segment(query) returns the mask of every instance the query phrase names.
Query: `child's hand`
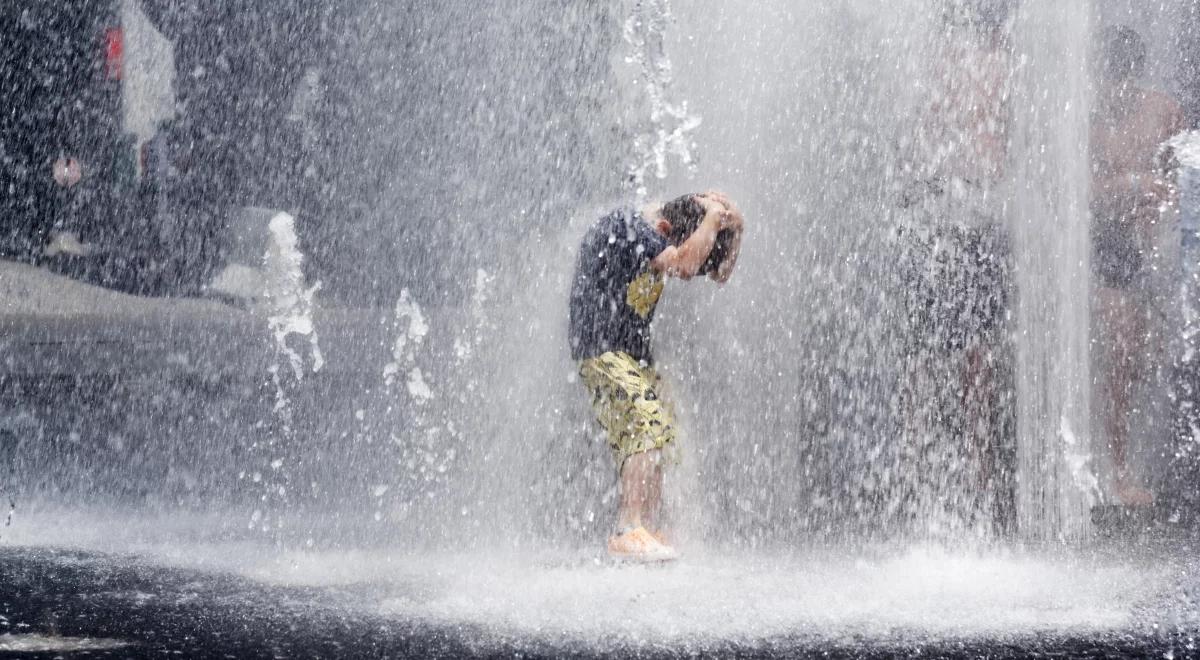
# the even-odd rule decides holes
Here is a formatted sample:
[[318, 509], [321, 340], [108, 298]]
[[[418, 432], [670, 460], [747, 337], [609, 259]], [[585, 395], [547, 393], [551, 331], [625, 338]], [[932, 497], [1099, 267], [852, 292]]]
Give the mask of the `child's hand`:
[[733, 208], [732, 200], [725, 194], [719, 191], [711, 190], [700, 194], [699, 197], [713, 200], [729, 209]]
[[727, 209], [726, 205], [706, 193], [706, 194], [697, 195], [695, 198], [703, 208], [706, 214], [716, 212], [723, 214]]
[[721, 229], [731, 229], [738, 232], [742, 230], [744, 223], [744, 218], [742, 214], [729, 197], [723, 193], [718, 191], [709, 191], [700, 195], [700, 198], [713, 201], [724, 207], [724, 211], [721, 216]]

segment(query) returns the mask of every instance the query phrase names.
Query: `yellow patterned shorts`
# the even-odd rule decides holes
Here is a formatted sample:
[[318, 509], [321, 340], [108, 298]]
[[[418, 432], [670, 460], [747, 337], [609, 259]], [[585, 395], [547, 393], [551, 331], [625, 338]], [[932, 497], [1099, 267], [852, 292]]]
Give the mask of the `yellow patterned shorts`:
[[673, 447], [675, 439], [675, 424], [672, 405], [660, 397], [661, 379], [652, 367], [643, 366], [629, 354], [622, 352], [606, 352], [597, 357], [586, 359], [581, 362], [580, 375], [591, 396], [593, 413], [607, 432], [609, 444], [619, 471], [629, 456], [652, 450]]

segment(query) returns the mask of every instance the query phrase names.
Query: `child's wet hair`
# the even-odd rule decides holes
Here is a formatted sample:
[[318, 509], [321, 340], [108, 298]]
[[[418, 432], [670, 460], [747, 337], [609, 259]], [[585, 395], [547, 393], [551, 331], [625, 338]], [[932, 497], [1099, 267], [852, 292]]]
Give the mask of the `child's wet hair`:
[[661, 210], [661, 216], [672, 225], [667, 237], [670, 243], [677, 246], [683, 243], [700, 225], [705, 215], [705, 210], [702, 204], [697, 200], [698, 194], [691, 193], [676, 198], [665, 203]]
[[1103, 75], [1109, 80], [1118, 81], [1142, 76], [1145, 69], [1147, 53], [1145, 43], [1136, 30], [1124, 25], [1115, 25], [1105, 28], [1101, 36], [1101, 61]]
[[[690, 193], [671, 200], [662, 206], [661, 216], [670, 223], [671, 228], [667, 235], [668, 241], [673, 245], [679, 246], [699, 227], [705, 215], [704, 206], [698, 201], [696, 193]], [[733, 231], [727, 229], [718, 233], [717, 240], [708, 258], [702, 266], [699, 272], [704, 275], [714, 272], [728, 254], [731, 244]]]

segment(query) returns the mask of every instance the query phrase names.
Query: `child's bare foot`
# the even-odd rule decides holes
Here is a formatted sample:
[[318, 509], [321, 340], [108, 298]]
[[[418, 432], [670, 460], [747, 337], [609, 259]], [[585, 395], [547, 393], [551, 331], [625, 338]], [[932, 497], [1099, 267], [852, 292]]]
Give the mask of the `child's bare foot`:
[[626, 561], [643, 562], [654, 562], [675, 560], [679, 554], [672, 548], [660, 542], [643, 527], [637, 527], [609, 538], [607, 546], [608, 554], [615, 559]]
[[658, 529], [650, 533], [652, 536], [663, 545], [669, 547], [673, 547], [671, 540], [671, 536], [665, 529]]

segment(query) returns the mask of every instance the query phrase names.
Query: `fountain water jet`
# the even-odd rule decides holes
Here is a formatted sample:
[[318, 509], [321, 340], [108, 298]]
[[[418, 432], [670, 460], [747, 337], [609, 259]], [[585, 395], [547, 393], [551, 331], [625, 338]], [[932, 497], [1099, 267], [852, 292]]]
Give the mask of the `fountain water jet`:
[[1014, 194], [1009, 210], [1015, 241], [1017, 301], [1015, 317], [1017, 396], [1017, 524], [1024, 539], [1079, 540], [1088, 535], [1090, 508], [1099, 492], [1091, 459], [1091, 437], [1089, 343], [1090, 255], [1088, 201], [1091, 174], [1087, 149], [1090, 105], [1088, 55], [1091, 44], [1092, 10], [1088, 3], [1022, 3], [1014, 30], [1018, 60], [1014, 86]]
[[[315, 295], [321, 287], [320, 281], [308, 288], [303, 271], [303, 255], [299, 249], [293, 216], [280, 212], [268, 223], [269, 243], [263, 255], [263, 272], [264, 292], [262, 305], [265, 309], [268, 329], [274, 342], [277, 360], [268, 368], [274, 392], [273, 412], [277, 421], [258, 442], [263, 464], [251, 474], [251, 479], [262, 487], [261, 507], [251, 514], [250, 525], [278, 534], [283, 523], [284, 512], [292, 495], [288, 491], [296, 486], [292, 476], [297, 467], [292, 463], [302, 459], [302, 452], [298, 451], [294, 406], [288, 391], [300, 386], [308, 372], [319, 373], [325, 364], [313, 319]], [[293, 335], [306, 339], [309, 346], [309, 360], [288, 342]]]

